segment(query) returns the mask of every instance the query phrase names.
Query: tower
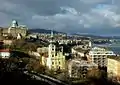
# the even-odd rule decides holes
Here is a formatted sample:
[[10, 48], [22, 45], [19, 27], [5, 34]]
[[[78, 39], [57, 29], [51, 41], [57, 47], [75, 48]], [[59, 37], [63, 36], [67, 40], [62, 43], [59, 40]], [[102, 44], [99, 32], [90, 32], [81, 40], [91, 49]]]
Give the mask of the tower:
[[92, 40], [93, 39], [89, 38], [89, 44], [88, 45], [91, 50], [92, 47]]
[[57, 51], [56, 47], [57, 48], [55, 44], [53, 42], [54, 36], [53, 35], [53, 31], [51, 31], [51, 38], [50, 43], [48, 49], [48, 56], [46, 64], [49, 69], [55, 71], [60, 70], [64, 70], [65, 68], [65, 56], [63, 54], [63, 49], [62, 46], [60, 51]]
[[89, 46], [91, 49], [92, 45], [92, 42], [90, 40], [89, 42]]
[[50, 44], [48, 48], [48, 54], [47, 65], [50, 70], [52, 66], [52, 58], [55, 58], [56, 51], [56, 47], [53, 43], [53, 31], [51, 31], [51, 37]]

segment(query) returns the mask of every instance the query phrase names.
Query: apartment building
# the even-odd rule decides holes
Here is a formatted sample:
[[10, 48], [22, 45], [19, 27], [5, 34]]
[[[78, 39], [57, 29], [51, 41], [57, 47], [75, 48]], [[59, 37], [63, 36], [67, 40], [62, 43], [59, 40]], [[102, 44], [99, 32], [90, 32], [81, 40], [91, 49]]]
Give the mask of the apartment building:
[[91, 62], [85, 61], [87, 60], [75, 59], [71, 59], [73, 60], [69, 60], [68, 65], [68, 74], [70, 78], [85, 78], [88, 71], [93, 69], [97, 69], [98, 68], [97, 64]]
[[110, 56], [115, 56], [116, 54], [112, 51], [108, 51], [107, 49], [99, 47], [95, 47], [91, 49], [88, 54], [90, 57], [92, 62], [96, 63], [99, 67], [106, 67], [107, 65], [107, 57]]

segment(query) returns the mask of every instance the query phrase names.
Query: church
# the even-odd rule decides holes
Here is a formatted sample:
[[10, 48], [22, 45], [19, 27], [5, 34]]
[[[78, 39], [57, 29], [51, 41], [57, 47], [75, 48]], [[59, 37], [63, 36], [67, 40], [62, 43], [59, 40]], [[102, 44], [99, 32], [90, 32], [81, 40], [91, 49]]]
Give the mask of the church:
[[42, 58], [42, 64], [48, 67], [48, 69], [55, 71], [60, 70], [65, 70], [65, 56], [63, 54], [63, 50], [62, 46], [60, 50], [57, 50], [57, 48], [55, 44], [53, 42], [53, 32], [51, 32], [51, 39], [50, 43], [48, 47], [48, 55], [45, 59], [44, 55]]

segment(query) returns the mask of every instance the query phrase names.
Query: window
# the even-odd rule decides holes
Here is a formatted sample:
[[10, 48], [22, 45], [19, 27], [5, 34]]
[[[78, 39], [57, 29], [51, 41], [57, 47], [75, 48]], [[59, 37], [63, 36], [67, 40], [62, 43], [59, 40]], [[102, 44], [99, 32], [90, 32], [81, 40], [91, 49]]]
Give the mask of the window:
[[55, 56], [57, 56], [57, 52], [56, 51]]
[[51, 63], [54, 64], [54, 62]]
[[54, 51], [54, 48], [51, 49]]
[[57, 69], [60, 69], [60, 65], [59, 68]]
[[54, 66], [52, 66], [52, 69], [54, 69]]

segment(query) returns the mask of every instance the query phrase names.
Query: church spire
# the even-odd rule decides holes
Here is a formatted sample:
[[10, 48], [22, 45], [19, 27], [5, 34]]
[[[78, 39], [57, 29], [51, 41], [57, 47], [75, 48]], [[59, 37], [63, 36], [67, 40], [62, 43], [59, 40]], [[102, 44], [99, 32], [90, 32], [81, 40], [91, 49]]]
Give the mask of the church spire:
[[53, 31], [51, 29], [51, 38], [53, 38]]
[[54, 43], [53, 42], [54, 35], [52, 29], [51, 32], [50, 39], [51, 37], [50, 43]]

